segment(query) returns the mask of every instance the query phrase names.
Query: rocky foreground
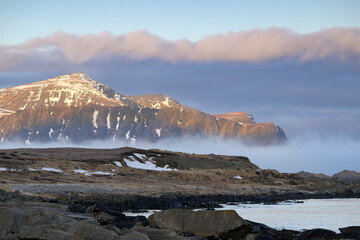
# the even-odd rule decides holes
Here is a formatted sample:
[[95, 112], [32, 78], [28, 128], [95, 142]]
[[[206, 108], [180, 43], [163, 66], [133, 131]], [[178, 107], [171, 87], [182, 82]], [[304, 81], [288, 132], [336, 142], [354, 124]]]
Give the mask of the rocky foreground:
[[155, 213], [148, 218], [142, 217], [128, 217], [116, 210], [98, 208], [96, 205], [88, 207], [84, 213], [76, 213], [69, 211], [68, 206], [53, 203], [12, 201], [0, 203], [0, 239], [17, 240], [22, 239], [43, 240], [115, 240], [119, 239], [128, 240], [176, 240], [219, 239], [313, 239], [360, 239], [360, 227], [353, 227], [341, 228], [339, 233], [324, 229], [314, 229], [301, 232], [289, 230], [276, 230], [262, 224], [244, 220], [233, 210], [215, 211], [216, 210], [195, 211], [183, 209], [172, 209]]
[[[199, 155], [157, 150], [144, 150], [132, 148], [106, 149], [95, 149], [56, 148], [58, 149], [18, 149], [0, 150], [0, 239], [139, 239], [307, 239], [311, 238], [330, 239], [359, 239], [359, 227], [341, 229], [341, 234], [319, 228], [301, 232], [286, 230], [275, 230], [261, 224], [244, 220], [233, 211], [219, 211], [209, 210], [219, 207], [221, 203], [234, 202], [263, 202], [269, 204], [291, 199], [360, 197], [360, 183], [352, 172], [343, 172], [333, 177], [302, 172], [296, 174], [280, 173], [274, 170], [264, 170], [250, 162], [248, 158], [239, 156]], [[144, 209], [160, 209], [164, 212], [156, 213], [149, 218], [124, 216], [123, 211], [139, 212]], [[192, 212], [195, 208], [209, 209], [206, 211]]]

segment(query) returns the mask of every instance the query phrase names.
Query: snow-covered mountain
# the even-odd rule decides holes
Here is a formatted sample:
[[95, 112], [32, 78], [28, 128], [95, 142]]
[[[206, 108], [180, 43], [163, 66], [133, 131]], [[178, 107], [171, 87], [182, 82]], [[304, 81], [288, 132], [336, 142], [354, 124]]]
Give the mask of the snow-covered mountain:
[[251, 115], [244, 113], [238, 113], [211, 115], [181, 104], [169, 97], [160, 94], [152, 95], [139, 95], [134, 97], [119, 94], [111, 88], [92, 79], [84, 73], [77, 73], [60, 76], [34, 83], [0, 90], [0, 143], [13, 140], [23, 141], [29, 144], [33, 142], [65, 141], [80, 142], [90, 140], [100, 140], [111, 139], [115, 141], [125, 141], [134, 142], [138, 140], [156, 141], [163, 138], [197, 135], [204, 136], [217, 136], [227, 138], [236, 138], [246, 143], [265, 144], [281, 144], [287, 141], [284, 131], [273, 123], [256, 123]]

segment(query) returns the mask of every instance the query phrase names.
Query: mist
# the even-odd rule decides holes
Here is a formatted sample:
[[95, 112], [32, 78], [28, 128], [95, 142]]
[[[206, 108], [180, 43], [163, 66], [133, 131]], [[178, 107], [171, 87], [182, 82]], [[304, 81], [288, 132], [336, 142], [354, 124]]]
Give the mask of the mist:
[[52, 143], [33, 143], [30, 145], [20, 142], [11, 142], [0, 144], [0, 149], [31, 148], [47, 148], [70, 147], [95, 148], [108, 148], [131, 147], [145, 149], [157, 149], [200, 154], [215, 154], [241, 156], [245, 156], [249, 158], [251, 162], [263, 169], [274, 169], [280, 172], [293, 173], [301, 171], [306, 171], [314, 173], [323, 173], [328, 175], [332, 175], [345, 169], [349, 170], [360, 171], [360, 141], [349, 138], [338, 137], [324, 138], [309, 135], [291, 139], [287, 145], [277, 146], [246, 146], [235, 140], [227, 140], [214, 137], [210, 138], [196, 137], [186, 137], [179, 139], [164, 139], [157, 142], [152, 142], [136, 141], [135, 145], [126, 142], [107, 140], [102, 141], [96, 140], [80, 144], [62, 142]]

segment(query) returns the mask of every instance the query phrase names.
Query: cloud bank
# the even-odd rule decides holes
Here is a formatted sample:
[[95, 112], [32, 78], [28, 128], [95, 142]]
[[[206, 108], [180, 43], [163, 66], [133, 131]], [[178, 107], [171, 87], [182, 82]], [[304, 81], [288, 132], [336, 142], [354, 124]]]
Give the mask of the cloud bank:
[[[360, 171], [360, 164], [359, 160], [360, 152], [360, 141], [358, 140], [339, 138], [330, 138], [324, 139], [315, 135], [308, 135], [307, 137], [291, 139], [289, 145], [279, 146], [253, 147], [246, 146], [235, 140], [226, 140], [214, 137], [207, 138], [197, 137], [186, 137], [178, 139], [164, 139], [157, 142], [146, 142], [138, 141], [134, 144], [129, 146], [143, 149], [159, 149], [200, 154], [208, 154], [212, 153], [217, 154], [239, 156], [245, 156], [249, 158], [251, 162], [263, 169], [275, 169], [281, 172], [292, 172], [307, 171], [315, 173], [323, 173], [331, 175], [346, 169]], [[68, 147], [103, 148], [116, 148], [128, 146], [130, 144], [124, 142], [108, 140], [104, 141], [98, 140], [94, 140], [81, 144], [77, 144], [61, 142], [44, 144], [45, 143], [34, 143], [29, 146], [22, 142], [9, 142], [5, 144], [0, 144], [0, 149], [19, 148], [45, 148]]]
[[130, 61], [137, 61], [153, 59], [171, 62], [193, 62], [197, 63], [210, 62], [248, 62], [252, 63], [263, 62], [280, 59], [295, 59], [302, 62], [327, 58], [332, 58], [338, 61], [344, 61], [356, 59], [358, 65], [360, 54], [360, 28], [340, 28], [325, 29], [317, 32], [306, 34], [298, 34], [283, 28], [256, 29], [208, 36], [196, 42], [192, 42], [186, 39], [170, 41], [144, 31], [139, 31], [123, 35], [114, 35], [108, 32], [97, 34], [75, 35], [62, 32], [57, 32], [49, 36], [35, 38], [18, 45], [0, 45], [0, 71], [15, 71], [19, 69], [23, 69], [26, 65], [34, 67], [40, 64], [44, 68], [50, 63], [61, 65], [66, 64], [79, 64], [100, 59], [120, 58]]

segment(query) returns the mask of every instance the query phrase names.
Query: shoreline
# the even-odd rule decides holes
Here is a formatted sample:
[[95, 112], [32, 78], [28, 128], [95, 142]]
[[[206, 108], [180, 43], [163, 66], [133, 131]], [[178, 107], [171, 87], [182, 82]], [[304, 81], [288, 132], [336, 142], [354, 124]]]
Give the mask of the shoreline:
[[[45, 202], [8, 201], [0, 203], [0, 226], [3, 230], [0, 234], [0, 239], [18, 240], [27, 239], [47, 239], [96, 240], [100, 239], [127, 240], [165, 240], [210, 240], [221, 239], [225, 240], [277, 239], [291, 240], [300, 239], [360, 239], [360, 226], [349, 226], [337, 228], [339, 231], [322, 228], [308, 228], [297, 230], [286, 228], [271, 227], [259, 221], [247, 220], [233, 210], [226, 209], [222, 210], [215, 210], [207, 209], [200, 211], [193, 211], [189, 209], [174, 208], [154, 213], [147, 218], [143, 216], [126, 216], [123, 212], [108, 208], [102, 208], [100, 204], [88, 207], [85, 212], [81, 213], [72, 211], [68, 206], [55, 203]], [[25, 216], [29, 222], [20, 220]]]
[[67, 205], [72, 212], [85, 212], [88, 207], [96, 204], [99, 208], [112, 209], [118, 211], [127, 211], [148, 209], [151, 210], [164, 210], [174, 208], [181, 208], [190, 209], [201, 208], [205, 209], [210, 208], [219, 208], [220, 204], [235, 203], [245, 203], [254, 204], [258, 203], [269, 204], [276, 204], [283, 201], [294, 200], [319, 199], [329, 199], [360, 198], [360, 192], [356, 192], [351, 190], [345, 192], [325, 193], [308, 193], [304, 192], [290, 193], [285, 194], [273, 192], [269, 194], [250, 194], [246, 195], [226, 194], [182, 194], [166, 193], [156, 196], [145, 196], [133, 194], [116, 194], [112, 193], [96, 194], [90, 193], [85, 195], [81, 195], [75, 192], [70, 192], [66, 194], [61, 194], [52, 197], [23, 194], [19, 191], [12, 192], [8, 191], [0, 190], [0, 202], [19, 201], [49, 202]]

